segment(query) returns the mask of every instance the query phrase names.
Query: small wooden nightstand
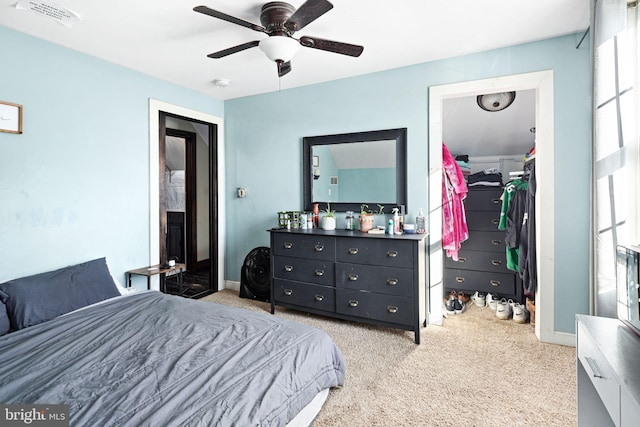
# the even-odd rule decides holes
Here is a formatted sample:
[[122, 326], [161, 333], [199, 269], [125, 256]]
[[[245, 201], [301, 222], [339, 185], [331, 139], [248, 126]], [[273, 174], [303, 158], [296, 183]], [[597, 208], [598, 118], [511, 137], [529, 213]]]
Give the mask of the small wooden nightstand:
[[166, 289], [166, 276], [176, 274], [178, 275], [178, 284], [181, 289], [183, 282], [183, 273], [186, 268], [186, 264], [177, 264], [173, 267], [164, 268], [163, 266], [159, 264], [127, 271], [126, 273], [128, 278], [128, 286], [130, 289], [132, 285], [131, 276], [134, 275], [147, 276], [147, 289], [150, 289], [151, 276], [160, 275], [160, 291], [165, 293]]

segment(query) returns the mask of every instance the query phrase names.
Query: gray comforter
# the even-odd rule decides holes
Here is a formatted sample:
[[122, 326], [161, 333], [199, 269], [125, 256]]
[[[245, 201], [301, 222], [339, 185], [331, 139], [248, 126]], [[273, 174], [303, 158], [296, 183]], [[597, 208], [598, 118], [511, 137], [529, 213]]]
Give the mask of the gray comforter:
[[328, 335], [317, 329], [269, 315], [206, 302], [188, 300], [155, 292], [146, 292], [118, 298], [0, 337], [0, 403], [69, 403], [71, 426], [172, 426], [176, 425], [219, 426], [283, 426], [322, 389], [342, 385], [344, 377], [344, 362], [340, 352]]

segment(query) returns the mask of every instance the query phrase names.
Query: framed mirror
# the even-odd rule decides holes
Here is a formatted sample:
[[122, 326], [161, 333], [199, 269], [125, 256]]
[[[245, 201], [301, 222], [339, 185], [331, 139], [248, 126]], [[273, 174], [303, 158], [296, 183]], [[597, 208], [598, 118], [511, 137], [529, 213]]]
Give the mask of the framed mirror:
[[[320, 204], [320, 209], [325, 209], [330, 202], [332, 210], [359, 212], [362, 204], [367, 204], [370, 210], [377, 211], [379, 205], [394, 206], [407, 204], [407, 183], [406, 162], [407, 128], [307, 137], [303, 137], [303, 171], [304, 209], [311, 212], [314, 203]], [[383, 212], [390, 213], [388, 208]]]

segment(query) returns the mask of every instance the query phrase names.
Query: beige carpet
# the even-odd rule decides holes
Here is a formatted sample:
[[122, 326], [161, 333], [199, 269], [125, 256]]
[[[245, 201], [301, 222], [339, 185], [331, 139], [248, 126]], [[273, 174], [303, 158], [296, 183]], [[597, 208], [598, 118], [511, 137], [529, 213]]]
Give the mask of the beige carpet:
[[[465, 313], [444, 319], [444, 326], [429, 326], [422, 330], [422, 345], [413, 344], [413, 332], [385, 328], [311, 315], [278, 307], [275, 315], [309, 324], [324, 330], [334, 339], [344, 354], [347, 370], [344, 387], [332, 391], [313, 427], [403, 426], [577, 426], [575, 348], [539, 343], [530, 324], [519, 325], [510, 320], [498, 320], [488, 307], [483, 309], [471, 304]], [[236, 291], [225, 290], [204, 298], [204, 300], [270, 313], [270, 304], [239, 298]]]

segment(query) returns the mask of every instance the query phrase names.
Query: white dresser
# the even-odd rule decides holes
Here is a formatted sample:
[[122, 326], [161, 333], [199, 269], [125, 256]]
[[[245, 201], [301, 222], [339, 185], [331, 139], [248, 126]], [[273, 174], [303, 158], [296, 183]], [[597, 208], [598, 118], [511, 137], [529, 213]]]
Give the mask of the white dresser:
[[617, 319], [581, 315], [577, 315], [577, 368], [578, 402], [578, 423], [579, 427], [590, 426], [621, 426], [640, 426], [640, 337], [627, 326]]

